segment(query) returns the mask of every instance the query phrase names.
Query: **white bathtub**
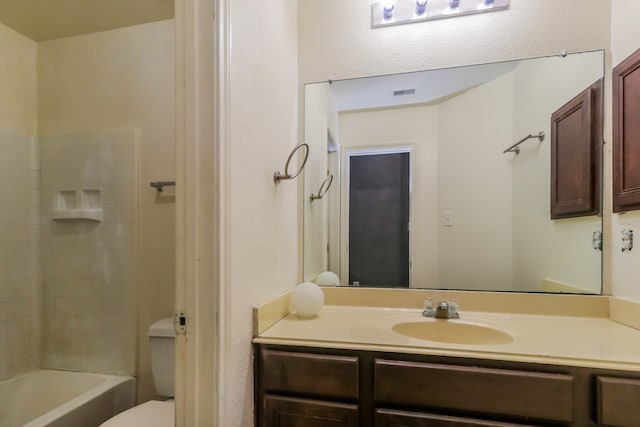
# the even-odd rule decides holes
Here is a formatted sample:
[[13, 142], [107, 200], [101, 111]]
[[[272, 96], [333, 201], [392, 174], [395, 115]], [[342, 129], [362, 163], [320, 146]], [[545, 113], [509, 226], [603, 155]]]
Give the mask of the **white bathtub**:
[[131, 377], [50, 370], [39, 370], [0, 382], [0, 427], [96, 427], [109, 418], [133, 406], [135, 402], [135, 379]]

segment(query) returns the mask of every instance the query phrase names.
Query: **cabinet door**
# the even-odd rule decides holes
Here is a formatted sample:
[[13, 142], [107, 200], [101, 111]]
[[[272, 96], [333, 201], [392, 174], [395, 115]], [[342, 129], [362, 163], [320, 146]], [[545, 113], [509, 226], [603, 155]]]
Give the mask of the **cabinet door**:
[[494, 421], [482, 420], [443, 415], [424, 413], [418, 413], [399, 411], [381, 409], [377, 409], [375, 416], [375, 427], [489, 427], [533, 427], [520, 424], [503, 423]]
[[640, 49], [613, 69], [613, 212], [620, 212], [640, 209], [640, 122], [638, 118], [640, 114]]
[[603, 81], [599, 80], [552, 114], [551, 123], [551, 218], [556, 219], [599, 214], [600, 208], [602, 129], [602, 91]]
[[359, 423], [358, 409], [357, 405], [344, 404], [314, 400], [292, 398], [279, 396], [267, 395], [264, 400], [263, 422], [259, 424], [264, 427], [358, 427]]
[[261, 365], [259, 380], [264, 390], [273, 394], [296, 394], [311, 397], [330, 400], [354, 400], [358, 398], [358, 358], [320, 354], [313, 354], [262, 349], [260, 353]]
[[636, 427], [640, 425], [640, 410], [637, 405], [640, 401], [640, 380], [634, 379], [615, 378], [607, 377], [597, 377], [598, 412], [598, 423], [603, 426], [628, 427]]

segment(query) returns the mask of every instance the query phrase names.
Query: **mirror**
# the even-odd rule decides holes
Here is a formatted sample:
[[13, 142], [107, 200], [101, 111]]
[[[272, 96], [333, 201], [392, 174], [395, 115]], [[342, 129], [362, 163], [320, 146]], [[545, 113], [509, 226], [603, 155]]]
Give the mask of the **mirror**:
[[[601, 290], [601, 214], [551, 220], [551, 115], [604, 76], [604, 51], [593, 51], [554, 57], [547, 57], [400, 74], [305, 84], [305, 139], [312, 151], [304, 176], [304, 280], [314, 280], [323, 270], [337, 273], [341, 286], [378, 286], [468, 290], [599, 294]], [[310, 199], [330, 174], [334, 179], [323, 199]], [[504, 150], [522, 140], [518, 153]], [[599, 164], [586, 166], [599, 172]], [[556, 130], [557, 139], [565, 130]]]

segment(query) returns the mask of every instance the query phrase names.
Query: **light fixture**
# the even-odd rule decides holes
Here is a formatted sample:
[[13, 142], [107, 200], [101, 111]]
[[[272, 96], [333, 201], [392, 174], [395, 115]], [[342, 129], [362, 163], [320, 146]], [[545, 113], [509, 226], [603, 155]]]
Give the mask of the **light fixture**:
[[485, 0], [480, 4], [477, 6], [478, 10], [481, 10], [493, 8], [494, 4], [494, 0]]
[[383, 15], [385, 20], [390, 20], [393, 16], [396, 1], [394, 0], [385, 0], [382, 2], [383, 8]]
[[416, 3], [415, 14], [419, 16], [420, 15], [426, 14], [427, 0], [416, 0]]
[[497, 11], [504, 10], [509, 8], [510, 0], [379, 0], [371, 5], [372, 15], [372, 28], [420, 22], [466, 15]]

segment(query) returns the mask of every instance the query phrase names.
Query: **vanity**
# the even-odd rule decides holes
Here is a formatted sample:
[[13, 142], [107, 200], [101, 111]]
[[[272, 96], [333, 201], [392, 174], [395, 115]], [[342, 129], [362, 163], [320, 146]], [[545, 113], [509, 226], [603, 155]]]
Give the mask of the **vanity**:
[[[287, 294], [256, 308], [254, 337], [256, 422], [257, 426], [374, 426], [378, 427], [451, 426], [640, 426], [640, 335], [634, 314], [637, 308], [633, 303], [600, 296], [484, 293], [411, 290], [335, 288], [324, 288], [326, 303], [316, 318], [302, 319], [294, 312], [288, 313]], [[457, 299], [460, 306], [460, 320], [431, 319], [422, 316], [421, 302], [428, 295], [437, 300]]]

